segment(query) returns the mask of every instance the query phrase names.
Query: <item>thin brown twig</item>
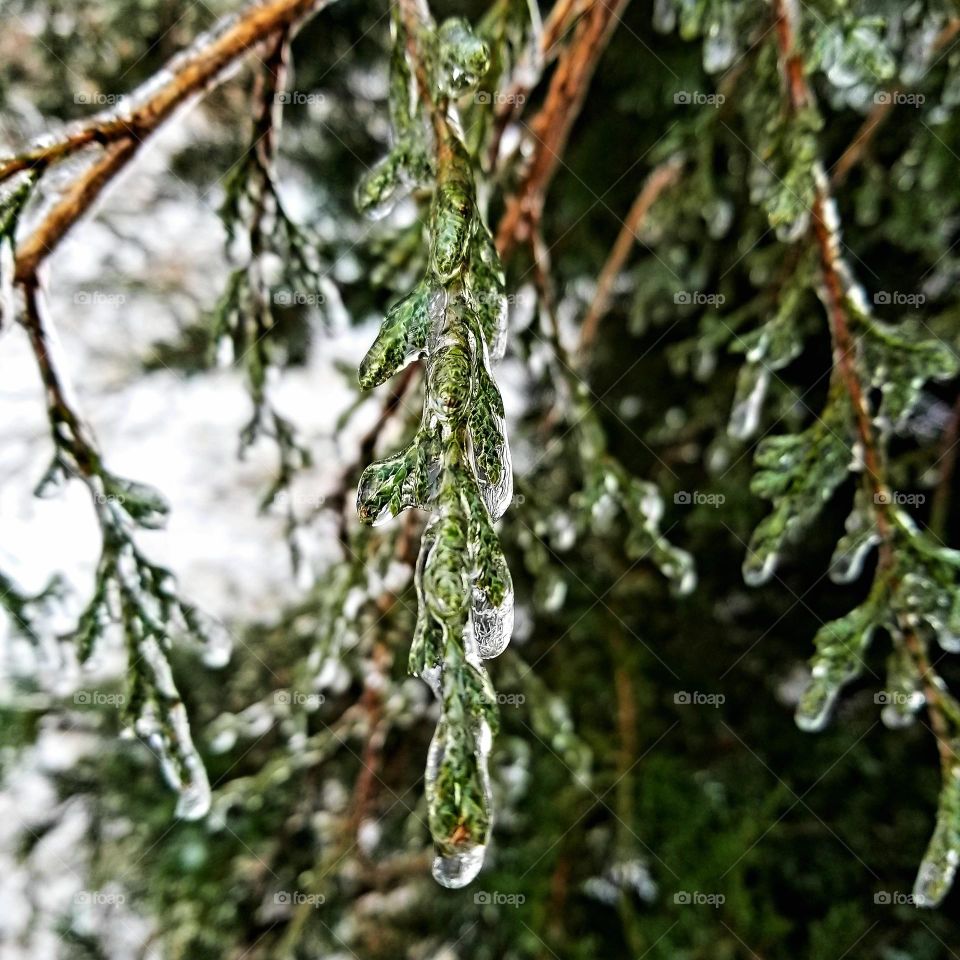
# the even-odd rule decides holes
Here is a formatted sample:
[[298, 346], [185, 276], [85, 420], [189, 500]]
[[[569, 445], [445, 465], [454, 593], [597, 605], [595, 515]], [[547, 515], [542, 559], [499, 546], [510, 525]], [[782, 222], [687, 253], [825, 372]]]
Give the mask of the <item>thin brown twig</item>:
[[[903, 88], [897, 85], [885, 91], [885, 96], [877, 101], [865, 119], [850, 143], [833, 167], [831, 175], [831, 184], [835, 187], [843, 183], [850, 171], [864, 159], [878, 130], [888, 118], [897, 102], [898, 96], [903, 93]], [[948, 21], [934, 40], [930, 53], [935, 54], [949, 44], [960, 32], [960, 18], [955, 17]]]
[[609, 309], [612, 287], [623, 268], [629, 254], [638, 237], [638, 232], [653, 205], [663, 193], [678, 181], [682, 168], [682, 160], [678, 157], [673, 157], [653, 169], [645, 181], [622, 226], [599, 276], [595, 294], [582, 324], [578, 349], [581, 357], [590, 350], [601, 321]]
[[83, 215], [104, 189], [133, 156], [140, 142], [130, 137], [110, 144], [99, 158], [79, 175], [67, 189], [36, 229], [17, 247], [15, 259], [14, 283], [23, 284], [36, 275], [40, 264], [56, 247], [68, 231]]
[[582, 108], [594, 71], [618, 21], [629, 0], [596, 0], [577, 24], [572, 40], [560, 56], [542, 107], [529, 126], [535, 142], [534, 153], [518, 188], [508, 199], [497, 231], [496, 245], [502, 259], [508, 258], [518, 243], [526, 242], [541, 218], [546, 194], [566, 147], [572, 127]]
[[937, 461], [941, 466], [939, 479], [934, 494], [928, 526], [932, 533], [942, 541], [945, 537], [954, 476], [958, 454], [958, 440], [960, 440], [960, 396], [957, 397], [942, 435], [939, 455]]
[[27, 333], [44, 388], [49, 424], [57, 435], [58, 442], [67, 445], [74, 465], [82, 478], [89, 482], [100, 470], [100, 457], [96, 442], [90, 429], [81, 418], [68, 397], [67, 388], [56, 366], [49, 331], [43, 317], [39, 284], [35, 276], [30, 276], [21, 284], [21, 293], [23, 298], [22, 325]]
[[341, 482], [336, 492], [327, 502], [339, 519], [338, 537], [341, 543], [345, 545], [349, 542], [349, 530], [346, 507], [349, 491], [353, 489], [359, 471], [372, 461], [381, 435], [401, 406], [406, 396], [416, 385], [420, 368], [420, 363], [413, 363], [403, 370], [394, 382], [391, 390], [386, 398], [376, 421], [360, 440], [357, 456], [343, 471]]
[[536, 68], [525, 72], [524, 77], [516, 80], [499, 96], [495, 105], [491, 136], [487, 151], [487, 166], [492, 170], [496, 164], [503, 135], [510, 122], [516, 119], [529, 99], [531, 92], [541, 77], [543, 69], [555, 60], [560, 52], [560, 41], [573, 24], [595, 0], [558, 0], [551, 9], [532, 50], [528, 53]]

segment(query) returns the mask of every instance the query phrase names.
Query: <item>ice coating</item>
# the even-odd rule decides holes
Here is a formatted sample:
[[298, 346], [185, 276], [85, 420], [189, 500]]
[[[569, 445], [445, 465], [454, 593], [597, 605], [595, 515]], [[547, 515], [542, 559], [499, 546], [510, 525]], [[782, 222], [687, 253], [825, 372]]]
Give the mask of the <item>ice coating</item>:
[[865, 602], [841, 618], [824, 624], [814, 637], [816, 651], [810, 662], [811, 675], [795, 714], [795, 722], [800, 729], [810, 732], [820, 731], [826, 726], [838, 696], [844, 686], [859, 676], [864, 666], [864, 658], [882, 614], [878, 608], [876, 595], [872, 594]]
[[[452, 18], [436, 29], [425, 5], [417, 11], [417, 30], [394, 14], [390, 91], [394, 147], [358, 187], [358, 206], [367, 213], [381, 214], [411, 178], [434, 183], [429, 213], [426, 272], [413, 291], [390, 310], [360, 369], [360, 386], [367, 390], [384, 382], [416, 358], [424, 361], [424, 401], [420, 427], [407, 448], [365, 468], [358, 487], [357, 508], [362, 522], [382, 524], [411, 506], [429, 511], [414, 574], [418, 606], [408, 668], [428, 684], [442, 707], [428, 754], [425, 779], [430, 828], [436, 850], [433, 873], [438, 883], [451, 888], [466, 886], [481, 869], [493, 820], [487, 761], [497, 720], [497, 699], [481, 661], [499, 655], [510, 641], [514, 616], [513, 584], [494, 526], [513, 498], [512, 464], [506, 436], [502, 398], [489, 364], [505, 349], [507, 315], [503, 269], [478, 202], [473, 160], [463, 141], [454, 106], [446, 103], [433, 117], [414, 81], [418, 68], [441, 96], [458, 96], [474, 87], [489, 66], [489, 50], [464, 19]], [[421, 44], [430, 52], [415, 68], [409, 50]]]
[[480, 656], [484, 659], [497, 658], [507, 647], [511, 638], [514, 621], [514, 596], [511, 584], [499, 605], [491, 604], [484, 592], [477, 589], [473, 589], [472, 610], [473, 630]]
[[[913, 890], [914, 901], [918, 906], [935, 907], [941, 902], [952, 885], [960, 858], [960, 765], [955, 762], [945, 770], [940, 794], [937, 820], [934, 832], [919, 869]], [[960, 743], [953, 741], [952, 748], [955, 756]]]
[[169, 784], [178, 794], [176, 813], [181, 818], [191, 820], [202, 818], [209, 811], [211, 796], [209, 783], [204, 765], [193, 743], [186, 711], [175, 686], [169, 664], [155, 637], [145, 636], [136, 644], [144, 666], [150, 672], [155, 694], [141, 708], [134, 724], [135, 731], [150, 747], [158, 757], [162, 771]]
[[857, 491], [853, 508], [845, 523], [846, 533], [838, 542], [830, 562], [829, 574], [832, 581], [839, 584], [850, 583], [857, 579], [862, 572], [865, 562], [873, 547], [880, 543], [881, 538], [877, 529], [874, 508], [865, 492], [862, 488]]
[[737, 384], [737, 392], [729, 420], [728, 431], [732, 437], [743, 440], [748, 439], [755, 433], [759, 424], [762, 407], [769, 383], [769, 372], [765, 367], [747, 363], [740, 371]]

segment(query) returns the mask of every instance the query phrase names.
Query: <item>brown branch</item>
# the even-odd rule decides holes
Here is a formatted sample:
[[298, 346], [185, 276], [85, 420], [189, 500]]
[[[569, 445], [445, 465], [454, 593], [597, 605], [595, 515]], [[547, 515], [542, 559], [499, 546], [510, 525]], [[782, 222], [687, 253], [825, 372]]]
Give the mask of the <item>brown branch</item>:
[[582, 356], [587, 353], [592, 345], [601, 321], [608, 311], [613, 285], [620, 273], [634, 244], [638, 238], [638, 232], [652, 206], [664, 191], [676, 183], [682, 169], [682, 162], [678, 157], [674, 157], [653, 169], [645, 181], [624, 222], [599, 276], [596, 291], [581, 328], [579, 352]]
[[223, 72], [225, 67], [261, 41], [278, 33], [284, 34], [297, 19], [320, 8], [328, 0], [275, 0], [253, 6], [231, 25], [224, 28], [208, 45], [174, 58], [168, 66], [172, 77], [141, 105], [125, 116], [98, 116], [84, 126], [67, 134], [63, 139], [0, 163], [0, 181], [25, 169], [42, 169], [91, 143], [106, 144], [106, 151], [78, 176], [31, 236], [17, 248], [14, 281], [23, 284], [36, 274], [38, 267], [135, 154], [139, 146], [182, 104], [195, 94], [208, 88]]
[[515, 193], [509, 198], [497, 232], [496, 245], [501, 257], [507, 259], [518, 243], [526, 242], [541, 217], [547, 191], [565, 150], [572, 127], [581, 110], [596, 66], [626, 5], [630, 0], [596, 0], [576, 26], [571, 42], [560, 57], [549, 86], [544, 104], [531, 123], [529, 129], [535, 141], [535, 152], [523, 178]]
[[942, 541], [945, 537], [951, 498], [952, 488], [958, 453], [958, 441], [960, 441], [960, 395], [955, 402], [941, 439], [940, 452], [936, 463], [942, 463], [940, 475], [934, 494], [928, 526], [932, 533]]
[[[851, 400], [859, 439], [863, 449], [864, 465], [877, 502], [883, 507], [878, 513], [878, 525], [885, 542], [889, 539], [890, 525], [887, 513], [887, 493], [879, 450], [862, 385], [854, 364], [855, 346], [847, 317], [846, 298], [846, 282], [841, 257], [839, 237], [834, 222], [833, 202], [826, 179], [818, 170], [812, 211], [812, 231], [818, 248], [824, 287], [824, 297], [834, 348], [835, 367]], [[776, 33], [790, 112], [795, 113], [814, 103], [813, 95], [806, 78], [805, 66], [795, 46], [794, 31], [788, 0], [775, 0]]]
[[869, 113], [853, 139], [833, 167], [831, 174], [831, 184], [836, 187], [842, 184], [851, 170], [862, 161], [877, 131], [887, 118], [893, 107], [893, 92], [890, 99], [876, 103]]
[[527, 55], [534, 61], [524, 79], [513, 82], [498, 99], [495, 105], [492, 132], [487, 150], [487, 163], [490, 170], [495, 167], [503, 135], [510, 122], [518, 117], [542, 74], [543, 68], [553, 62], [560, 53], [560, 40], [594, 0], [558, 0], [551, 9], [533, 48]]
[[22, 282], [21, 289], [24, 305], [21, 321], [27, 333], [40, 375], [44, 390], [49, 423], [54, 436], [55, 451], [66, 450], [72, 462], [70, 468], [75, 469], [81, 478], [88, 482], [103, 470], [96, 442], [89, 427], [85, 424], [69, 399], [67, 388], [58, 371], [54, 359], [52, 346], [41, 308], [39, 284], [35, 275]]
[[[864, 389], [855, 366], [855, 345], [847, 315], [845, 270], [841, 258], [839, 235], [835, 222], [836, 215], [826, 175], [818, 168], [812, 215], [812, 229], [820, 257], [826, 307], [833, 341], [835, 369], [850, 399], [863, 458], [865, 479], [876, 506], [877, 529], [880, 536], [878, 569], [889, 573], [895, 565], [894, 544], [894, 520], [882, 456], [868, 408]], [[953, 763], [953, 753], [947, 717], [954, 714], [943, 682], [930, 664], [924, 643], [909, 625], [901, 623], [902, 638], [923, 683], [926, 703], [944, 771]], [[776, 33], [790, 109], [793, 113], [814, 103], [802, 59], [796, 49], [789, 0], [775, 0]], [[897, 585], [892, 575], [888, 588], [891, 593]]]
[[39, 267], [48, 254], [52, 252], [67, 232], [83, 215], [113, 178], [133, 156], [139, 145], [139, 141], [129, 138], [110, 144], [99, 159], [80, 174], [68, 188], [33, 233], [17, 247], [13, 282], [23, 284], [36, 274]]
[[419, 0], [396, 0], [398, 10], [405, 35], [408, 59], [413, 69], [418, 92], [427, 112], [437, 140], [437, 149], [441, 150], [447, 134], [445, 119], [445, 100], [435, 101], [420, 43], [420, 35], [426, 26], [430, 24], [430, 15]]

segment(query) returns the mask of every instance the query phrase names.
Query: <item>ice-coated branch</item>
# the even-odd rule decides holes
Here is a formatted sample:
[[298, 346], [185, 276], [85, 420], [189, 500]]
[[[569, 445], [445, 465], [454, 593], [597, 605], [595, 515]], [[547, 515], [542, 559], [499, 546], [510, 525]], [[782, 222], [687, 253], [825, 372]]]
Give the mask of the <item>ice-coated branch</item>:
[[[277, 450], [278, 472], [262, 500], [262, 508], [285, 501], [287, 536], [295, 568], [300, 560], [295, 534], [299, 523], [290, 498], [285, 496], [296, 472], [311, 464], [310, 452], [299, 442], [294, 424], [276, 409], [269, 395], [267, 376], [273, 360], [274, 301], [293, 296], [322, 302], [319, 256], [314, 239], [288, 215], [279, 194], [275, 176], [275, 162], [282, 107], [282, 93], [289, 65], [289, 33], [283, 29], [268, 41], [254, 91], [250, 138], [240, 161], [234, 165], [225, 181], [225, 198], [220, 210], [227, 237], [227, 254], [239, 260], [214, 311], [210, 336], [210, 358], [232, 363], [244, 370], [253, 409], [250, 420], [240, 433], [240, 456], [263, 436], [272, 440]], [[278, 284], [287, 289], [276, 291]]]
[[171, 571], [150, 562], [139, 549], [134, 538], [135, 528], [154, 529], [164, 526], [170, 506], [153, 487], [117, 476], [107, 469], [90, 429], [79, 415], [56, 363], [53, 341], [45, 324], [37, 282], [28, 280], [21, 289], [23, 300], [21, 321], [29, 336], [43, 384], [54, 452], [52, 461], [36, 492], [46, 497], [70, 480], [79, 480], [88, 488], [99, 525], [102, 543], [93, 592], [79, 619], [74, 638], [79, 662], [87, 662], [106, 633], [117, 626], [124, 636], [128, 653], [126, 717], [130, 730], [144, 739], [158, 757], [166, 779], [179, 794], [178, 815], [191, 819], [204, 815], [209, 807], [210, 791], [204, 766], [193, 744], [186, 712], [176, 687], [167, 655], [174, 637], [187, 637], [201, 645], [208, 664], [219, 667], [229, 657], [231, 642], [226, 628], [181, 598]]
[[471, 881], [482, 865], [493, 821], [486, 760], [497, 723], [497, 701], [481, 661], [498, 656], [510, 640], [513, 618], [513, 583], [492, 523], [503, 514], [512, 497], [512, 471], [504, 428], [502, 400], [489, 364], [504, 353], [506, 312], [503, 270], [478, 203], [475, 163], [462, 138], [456, 101], [474, 90], [489, 67], [489, 48], [465, 20], [455, 18], [436, 25], [424, 4], [403, 0], [393, 10], [390, 102], [394, 146], [366, 176], [357, 189], [358, 207], [369, 215], [380, 216], [414, 186], [431, 187], [426, 274], [412, 292], [391, 309], [360, 368], [360, 385], [367, 390], [381, 384], [419, 358], [427, 362], [421, 425], [408, 449], [367, 467], [360, 480], [356, 507], [365, 523], [380, 523], [413, 506], [430, 512], [415, 570], [418, 610], [409, 669], [429, 684], [441, 705], [441, 716], [430, 748], [426, 777], [429, 823], [435, 846], [434, 877], [443, 885], [457, 888]]
[[[857, 578], [868, 553], [876, 545], [879, 557], [873, 588], [866, 601], [842, 619], [824, 625], [817, 635], [811, 681], [798, 709], [797, 722], [808, 730], [822, 727], [841, 688], [858, 674], [874, 629], [885, 626], [893, 641], [886, 686], [892, 697], [883, 719], [892, 727], [910, 722], [916, 710], [925, 703], [939, 748], [943, 781], [937, 827], [917, 877], [914, 893], [918, 905], [936, 906], [951, 886], [960, 856], [960, 757], [957, 752], [960, 707], [932, 666], [928, 653], [928, 638], [935, 637], [946, 652], [960, 651], [960, 603], [956, 598], [960, 553], [940, 546], [920, 531], [894, 502], [887, 475], [885, 435], [912, 410], [924, 381], [955, 376], [957, 360], [943, 344], [910, 336], [907, 327], [889, 328], [873, 318], [842, 257], [839, 220], [826, 175], [814, 155], [810, 222], [820, 268], [820, 295], [827, 313], [833, 346], [835, 389], [828, 412], [844, 402], [835, 395], [842, 388], [849, 413], [835, 412], [832, 425], [824, 419], [823, 439], [808, 445], [765, 442], [758, 451], [758, 461], [769, 473], [758, 475], [759, 489], [773, 498], [778, 510], [788, 510], [791, 478], [812, 467], [811, 453], [820, 459], [820, 489], [829, 491], [847, 473], [840, 452], [853, 452], [842, 439], [852, 427], [857, 457], [863, 470], [863, 484], [832, 562], [831, 576], [840, 583]], [[790, 115], [799, 117], [816, 109], [797, 35], [797, 14], [792, 0], [774, 0], [775, 33]], [[872, 410], [869, 396], [874, 387], [884, 390], [878, 411]], [[839, 454], [832, 467], [824, 467], [823, 452], [830, 447]], [[800, 518], [784, 512], [784, 525]], [[785, 467], [787, 481], [773, 473]]]
[[43, 141], [14, 156], [0, 159], [0, 183], [25, 170], [43, 171], [67, 157], [91, 145], [106, 145], [119, 141], [142, 142], [179, 108], [197, 94], [207, 92], [218, 80], [227, 68], [256, 45], [273, 34], [287, 30], [298, 20], [319, 10], [329, 0], [257, 0], [240, 13], [226, 17], [187, 50], [176, 55], [159, 74], [131, 96], [133, 107], [103, 112], [68, 128], [62, 134], [45, 137]]
[[565, 392], [563, 402], [575, 435], [582, 485], [571, 499], [577, 533], [610, 534], [617, 517], [622, 517], [626, 523], [626, 533], [619, 529], [627, 556], [633, 561], [648, 560], [667, 578], [676, 594], [687, 595], [696, 587], [697, 577], [693, 556], [667, 541], [659, 527], [665, 506], [657, 484], [637, 478], [609, 451], [606, 434], [591, 397], [588, 385], [577, 374], [573, 360], [561, 340], [548, 249], [537, 225], [530, 237], [535, 279], [541, 308], [547, 316], [550, 333], [549, 341], [555, 360], [556, 376]]
[[0, 183], [28, 170], [41, 177], [52, 165], [94, 144], [104, 148], [100, 156], [74, 179], [63, 195], [29, 237], [17, 246], [15, 280], [21, 283], [30, 279], [72, 226], [88, 211], [106, 187], [134, 156], [140, 146], [180, 107], [217, 84], [230, 66], [260, 42], [289, 30], [292, 24], [323, 7], [328, 0], [261, 0], [239, 15], [227, 17], [185, 51], [174, 57], [162, 72], [129, 96], [119, 109], [102, 113], [65, 131], [61, 136], [48, 136], [41, 143], [20, 154], [0, 162]]
[[[897, 102], [897, 94], [903, 91], [898, 85], [886, 91], [886, 96], [879, 97], [849, 144], [831, 170], [831, 185], [835, 188], [843, 184], [849, 174], [863, 159], [867, 155], [877, 133], [893, 112]], [[931, 57], [949, 45], [960, 31], [960, 18], [952, 17], [943, 27], [930, 45], [928, 57]]]

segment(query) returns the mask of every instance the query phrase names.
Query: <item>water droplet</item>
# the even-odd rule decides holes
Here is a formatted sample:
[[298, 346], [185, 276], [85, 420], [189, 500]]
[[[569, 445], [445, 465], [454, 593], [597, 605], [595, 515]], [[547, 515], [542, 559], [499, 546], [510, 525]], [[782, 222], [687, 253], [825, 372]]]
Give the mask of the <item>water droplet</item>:
[[449, 889], [459, 889], [470, 883], [479, 873], [483, 865], [487, 847], [483, 845], [476, 845], [465, 849], [454, 856], [437, 856], [433, 862], [432, 872], [435, 879], [439, 884]]
[[474, 633], [480, 657], [484, 659], [492, 659], [497, 657], [507, 648], [512, 635], [514, 619], [514, 596], [512, 586], [510, 584], [500, 605], [496, 606], [490, 603], [483, 591], [473, 588], [472, 618]]

